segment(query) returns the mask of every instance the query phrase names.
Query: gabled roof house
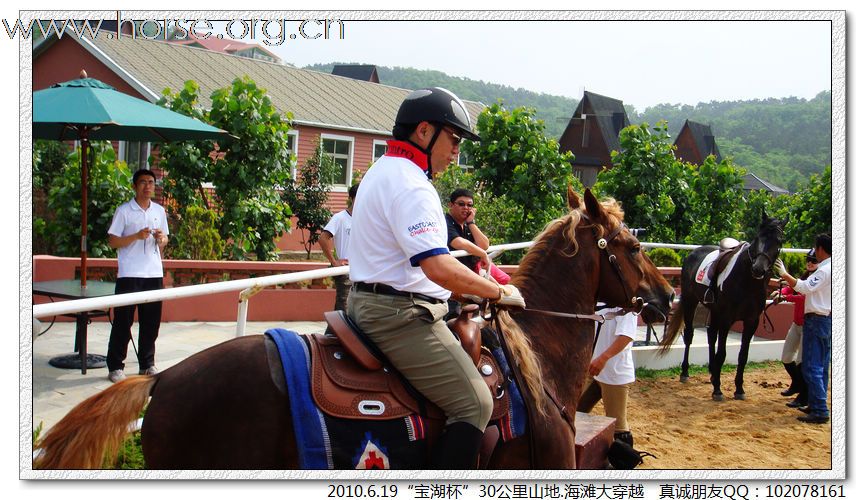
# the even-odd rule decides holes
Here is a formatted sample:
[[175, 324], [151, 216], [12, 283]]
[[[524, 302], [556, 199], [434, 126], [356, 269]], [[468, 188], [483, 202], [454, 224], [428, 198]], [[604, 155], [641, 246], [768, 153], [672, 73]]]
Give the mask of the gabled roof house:
[[[393, 120], [401, 103], [410, 90], [254, 59], [182, 44], [126, 37], [93, 39], [66, 36], [59, 40], [53, 37], [45, 40], [34, 48], [33, 67], [33, 90], [40, 90], [56, 83], [78, 78], [84, 68], [90, 77], [99, 79], [128, 94], [154, 102], [160, 97], [163, 89], [180, 90], [188, 79], [198, 82], [203, 103], [209, 103], [208, 96], [217, 89], [229, 86], [234, 78], [247, 75], [263, 88], [279, 112], [292, 114], [292, 150], [296, 154], [298, 167], [302, 168], [320, 143], [327, 154], [343, 167], [343, 176], [332, 188], [328, 206], [336, 212], [346, 206], [347, 190], [356, 172], [363, 172], [386, 151], [386, 141], [391, 138]], [[129, 163], [132, 168], [145, 168], [152, 145], [135, 143], [119, 143], [118, 157]], [[465, 101], [473, 121], [485, 106], [479, 102]]]
[[571, 151], [575, 157], [572, 163], [574, 173], [587, 188], [596, 182], [598, 172], [603, 168], [611, 166], [610, 152], [620, 149], [619, 132], [630, 123], [622, 101], [602, 95], [585, 91], [559, 142], [561, 151]]
[[743, 189], [747, 191], [752, 191], [763, 190], [767, 191], [770, 195], [775, 196], [782, 194], [790, 194], [788, 190], [785, 189], [772, 184], [750, 172], [744, 175], [744, 184]]
[[380, 83], [376, 65], [345, 64], [334, 65], [332, 72], [333, 75], [341, 76], [374, 83]]
[[675, 154], [681, 161], [690, 163], [696, 165], [701, 165], [709, 155], [714, 155], [716, 161], [720, 162], [722, 158], [710, 126], [706, 125], [690, 120], [686, 120], [674, 143], [677, 148]]

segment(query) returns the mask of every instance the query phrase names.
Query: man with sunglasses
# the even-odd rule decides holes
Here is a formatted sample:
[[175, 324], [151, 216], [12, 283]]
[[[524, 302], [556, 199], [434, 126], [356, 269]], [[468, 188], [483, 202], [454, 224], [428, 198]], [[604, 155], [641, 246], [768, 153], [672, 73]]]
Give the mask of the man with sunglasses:
[[350, 278], [354, 284], [349, 298], [348, 315], [416, 389], [445, 412], [447, 418], [445, 431], [432, 453], [432, 468], [475, 469], [482, 438], [492, 411], [492, 397], [481, 376], [443, 320], [448, 308], [446, 301], [453, 294], [469, 294], [489, 299], [505, 306], [526, 307], [519, 291], [511, 285], [503, 286], [482, 278], [450, 255], [447, 246], [447, 230], [438, 195], [429, 181], [458, 157], [461, 139], [480, 140], [472, 130], [467, 108], [457, 96], [443, 88], [428, 88], [409, 93], [398, 110], [393, 131], [394, 140], [387, 142], [387, 151], [366, 173], [357, 194], [353, 216], [352, 236], [349, 244]]
[[448, 205], [449, 210], [445, 217], [448, 233], [448, 248], [452, 250], [465, 250], [469, 255], [456, 258], [466, 266], [474, 270], [480, 262], [480, 268], [490, 269], [490, 260], [486, 250], [490, 244], [489, 240], [475, 223], [476, 208], [474, 208], [473, 193], [466, 189], [460, 188], [451, 193]]

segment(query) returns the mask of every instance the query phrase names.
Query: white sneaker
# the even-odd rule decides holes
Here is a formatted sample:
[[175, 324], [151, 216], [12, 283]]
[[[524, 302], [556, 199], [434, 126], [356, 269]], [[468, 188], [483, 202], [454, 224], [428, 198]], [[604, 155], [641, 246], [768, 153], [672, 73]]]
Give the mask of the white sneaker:
[[108, 376], [108, 380], [112, 382], [112, 383], [116, 383], [125, 379], [126, 375], [122, 369], [117, 369], [119, 370], [114, 370], [109, 372]]
[[155, 375], [159, 372], [155, 366], [151, 366], [146, 369], [139, 370], [139, 375], [146, 375], [150, 376]]

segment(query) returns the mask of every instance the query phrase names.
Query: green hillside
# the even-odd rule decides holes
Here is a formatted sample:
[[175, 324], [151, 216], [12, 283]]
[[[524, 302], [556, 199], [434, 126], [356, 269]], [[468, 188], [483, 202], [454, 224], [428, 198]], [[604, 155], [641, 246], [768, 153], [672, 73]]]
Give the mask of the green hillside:
[[[828, 91], [823, 91], [810, 100], [793, 97], [743, 101], [714, 101], [693, 106], [677, 104], [659, 104], [639, 113], [625, 102], [631, 124], [645, 122], [653, 124], [662, 119], [668, 120], [673, 141], [686, 119], [710, 125], [715, 135], [722, 157], [732, 157], [735, 163], [769, 182], [794, 191], [813, 174], [821, 172], [831, 162], [831, 99]], [[509, 108], [524, 106], [535, 108], [537, 118], [544, 122], [546, 135], [558, 139], [576, 109], [579, 99], [534, 92], [521, 88], [517, 89], [504, 85], [448, 75], [439, 71], [377, 66], [377, 71], [382, 84], [409, 89], [436, 86], [448, 88], [464, 99], [490, 104], [500, 99]], [[330, 73], [335, 63], [309, 66], [305, 68]]]

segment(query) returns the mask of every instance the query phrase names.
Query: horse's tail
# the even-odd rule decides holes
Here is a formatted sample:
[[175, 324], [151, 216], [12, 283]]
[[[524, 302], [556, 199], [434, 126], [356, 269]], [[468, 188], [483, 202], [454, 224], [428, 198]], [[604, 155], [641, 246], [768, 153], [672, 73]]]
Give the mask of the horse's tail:
[[675, 308], [665, 331], [664, 335], [659, 344], [658, 354], [660, 355], [667, 352], [678, 337], [683, 325], [684, 312], [684, 308], [680, 302]]
[[36, 443], [35, 448], [39, 454], [34, 461], [34, 469], [92, 469], [103, 468], [107, 457], [116, 457], [120, 446], [130, 429], [130, 424], [135, 421], [147, 401], [158, 376], [134, 376], [117, 383], [78, 404], [62, 419], [56, 424]]

